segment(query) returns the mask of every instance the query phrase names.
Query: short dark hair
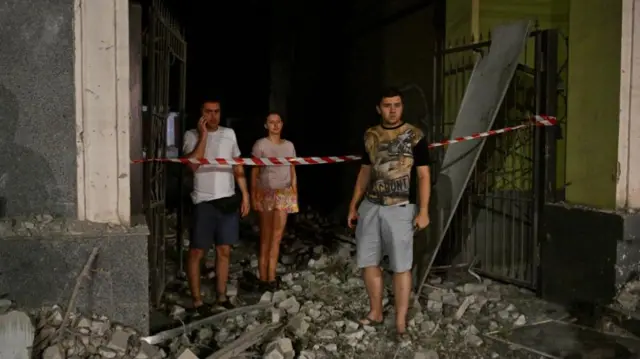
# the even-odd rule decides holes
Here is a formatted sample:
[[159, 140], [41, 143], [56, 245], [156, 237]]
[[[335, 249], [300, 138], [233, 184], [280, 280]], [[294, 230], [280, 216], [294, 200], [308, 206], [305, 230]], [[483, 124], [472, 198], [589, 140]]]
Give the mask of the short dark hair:
[[403, 97], [403, 96], [401, 91], [397, 87], [389, 86], [389, 87], [382, 88], [384, 89], [380, 92], [380, 94], [378, 98], [378, 103], [380, 103], [384, 98], [399, 97], [400, 97], [402, 101]]
[[203, 109], [205, 104], [210, 103], [219, 103], [217, 104], [221, 105], [221, 99], [218, 97], [207, 97], [203, 99], [201, 103], [201, 109]]

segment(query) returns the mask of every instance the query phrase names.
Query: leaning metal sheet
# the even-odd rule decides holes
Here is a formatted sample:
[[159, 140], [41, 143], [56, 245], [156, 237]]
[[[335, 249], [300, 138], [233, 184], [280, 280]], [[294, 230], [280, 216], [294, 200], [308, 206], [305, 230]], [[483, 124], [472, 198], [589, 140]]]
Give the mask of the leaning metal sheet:
[[[520, 55], [525, 47], [531, 25], [530, 21], [523, 21], [497, 27], [492, 33], [491, 45], [488, 54], [476, 63], [461, 103], [460, 109], [450, 138], [462, 137], [472, 133], [483, 132], [490, 130], [516, 70]], [[428, 264], [424, 270], [420, 288], [424, 283], [445, 235], [486, 140], [486, 139], [463, 142], [447, 148], [435, 189], [442, 226], [437, 241], [431, 242], [425, 254], [430, 257]]]

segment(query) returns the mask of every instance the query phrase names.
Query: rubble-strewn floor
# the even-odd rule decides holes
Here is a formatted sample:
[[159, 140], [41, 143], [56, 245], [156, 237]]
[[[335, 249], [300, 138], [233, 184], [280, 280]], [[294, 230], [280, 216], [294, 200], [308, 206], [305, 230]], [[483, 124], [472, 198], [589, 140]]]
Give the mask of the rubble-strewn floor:
[[[156, 331], [175, 327], [174, 336], [166, 333], [142, 339], [135, 331], [98, 315], [71, 314], [68, 323], [63, 325], [64, 312], [58, 306], [34, 313], [37, 334], [33, 348], [34, 357], [49, 359], [110, 358], [145, 359], [150, 358], [211, 359], [232, 358], [301, 359], [344, 358], [389, 359], [402, 358], [430, 359], [459, 358], [527, 358], [558, 357], [533, 346], [559, 346], [556, 352], [569, 353], [580, 352], [583, 347], [594, 353], [602, 353], [594, 333], [578, 333], [577, 329], [551, 320], [568, 318], [562, 309], [539, 300], [531, 292], [485, 279], [478, 280], [464, 271], [452, 272], [445, 276], [432, 276], [410, 311], [409, 324], [410, 342], [398, 344], [394, 339], [393, 297], [389, 289], [385, 295], [386, 323], [379, 327], [360, 326], [355, 320], [368, 312], [368, 301], [363, 282], [353, 261], [354, 246], [350, 237], [338, 226], [311, 214], [292, 223], [283, 245], [280, 271], [283, 286], [276, 293], [252, 291], [249, 281], [257, 266], [256, 252], [257, 246], [256, 229], [245, 223], [243, 234], [246, 243], [234, 250], [229, 291], [238, 308], [230, 312], [224, 312], [208, 324], [189, 329], [195, 319], [190, 318], [188, 308], [190, 304], [187, 282], [176, 278], [167, 288], [165, 305], [153, 318], [161, 318]], [[213, 301], [214, 261], [209, 258], [203, 266], [203, 291], [206, 301]], [[614, 355], [578, 356], [573, 357], [622, 358], [615, 347], [622, 339], [636, 343], [635, 339], [614, 337], [607, 348]], [[4, 312], [9, 309], [6, 301], [0, 307], [0, 328]], [[568, 333], [577, 333], [560, 343], [560, 337]], [[391, 274], [386, 274], [385, 283], [391, 288]], [[179, 272], [177, 267], [170, 270], [172, 274]], [[245, 308], [259, 303], [263, 306]]]
[[[531, 292], [485, 279], [481, 284], [471, 276], [462, 276], [454, 280], [433, 277], [417, 303], [410, 311], [409, 331], [413, 340], [398, 346], [394, 340], [393, 298], [390, 290], [385, 297], [386, 318], [384, 327], [361, 327], [353, 319], [364, 316], [368, 309], [368, 301], [363, 282], [352, 259], [355, 248], [345, 234], [325, 221], [313, 217], [296, 221], [283, 245], [282, 256], [282, 289], [274, 293], [249, 293], [243, 291], [244, 271], [255, 272], [257, 261], [254, 247], [248, 246], [236, 249], [232, 293], [239, 291], [237, 299], [239, 306], [269, 299], [275, 307], [260, 315], [251, 314], [232, 318], [213, 330], [206, 328], [191, 335], [200, 342], [189, 347], [202, 358], [217, 348], [225, 347], [249, 327], [266, 322], [286, 322], [282, 336], [289, 339], [296, 356], [309, 358], [412, 358], [418, 353], [424, 353], [426, 358], [517, 358], [540, 357], [524, 352], [520, 353], [484, 337], [482, 333], [526, 325], [552, 318], [567, 317], [557, 308], [539, 300]], [[184, 281], [167, 294], [168, 301], [175, 303], [167, 306], [167, 311], [179, 316], [188, 302], [188, 288]], [[293, 358], [295, 354], [265, 344], [252, 349], [252, 355], [259, 357], [265, 351], [266, 358]], [[175, 352], [190, 345], [176, 338], [166, 351]], [[203, 286], [204, 295], [213, 300], [213, 281]], [[391, 287], [391, 274], [385, 277], [387, 287]], [[245, 233], [244, 238], [251, 237], [257, 241], [255, 234]], [[214, 268], [210, 258], [208, 267]], [[213, 270], [206, 277], [213, 278]]]

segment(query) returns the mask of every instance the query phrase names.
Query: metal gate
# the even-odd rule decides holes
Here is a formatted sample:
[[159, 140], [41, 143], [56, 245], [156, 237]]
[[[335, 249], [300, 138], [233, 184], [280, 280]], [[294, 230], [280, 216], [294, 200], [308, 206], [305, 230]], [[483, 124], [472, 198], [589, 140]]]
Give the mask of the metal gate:
[[[545, 129], [532, 128], [488, 138], [445, 239], [439, 259], [457, 263], [462, 262], [472, 264], [477, 272], [493, 278], [532, 288], [537, 286], [539, 257], [538, 222], [542, 207], [552, 194], [551, 188], [555, 189], [555, 140]], [[555, 115], [557, 94], [557, 32], [552, 30], [533, 32], [521, 56], [521, 60], [494, 124], [494, 129], [521, 124], [528, 117], [533, 114]], [[449, 138], [468, 82], [477, 58], [487, 53], [491, 41], [480, 41], [472, 44], [449, 47], [440, 51], [435, 62], [434, 110], [435, 114], [431, 130], [436, 141]], [[435, 154], [441, 163], [445, 150], [441, 148]], [[436, 165], [435, 173], [440, 172]]]
[[[186, 43], [181, 29], [161, 0], [154, 0], [148, 10], [148, 15], [146, 19], [145, 56], [144, 64], [145, 72], [143, 96], [146, 106], [144, 121], [144, 136], [145, 152], [147, 157], [166, 157], [167, 118], [170, 111], [177, 111], [184, 115], [186, 78]], [[146, 162], [145, 167], [145, 196], [144, 201], [146, 218], [150, 233], [148, 244], [150, 290], [151, 304], [155, 306], [159, 304], [166, 285], [166, 252], [167, 234], [166, 211], [166, 168], [164, 164], [156, 162]]]

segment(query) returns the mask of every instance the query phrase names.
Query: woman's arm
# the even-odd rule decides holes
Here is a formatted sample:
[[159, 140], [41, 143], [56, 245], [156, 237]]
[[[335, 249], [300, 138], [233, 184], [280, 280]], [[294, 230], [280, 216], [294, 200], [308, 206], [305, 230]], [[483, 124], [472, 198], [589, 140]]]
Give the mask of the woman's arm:
[[[260, 171], [260, 167], [256, 166], [251, 167], [250, 183], [251, 199], [252, 205], [254, 210], [258, 210], [258, 205], [257, 201], [258, 193], [258, 179]], [[257, 157], [261, 157], [261, 152], [258, 140], [254, 145], [252, 151], [252, 156]]]
[[[290, 172], [292, 189], [297, 193], [298, 189], [297, 182], [297, 176], [295, 166], [293, 163], [290, 166]], [[291, 156], [293, 157], [297, 157], [296, 153], [295, 148], [292, 142], [290, 142], [291, 144]]]
[[292, 188], [296, 194], [298, 190], [297, 183], [297, 178], [295, 166], [296, 165], [292, 164], [290, 166], [291, 176], [291, 180]]

